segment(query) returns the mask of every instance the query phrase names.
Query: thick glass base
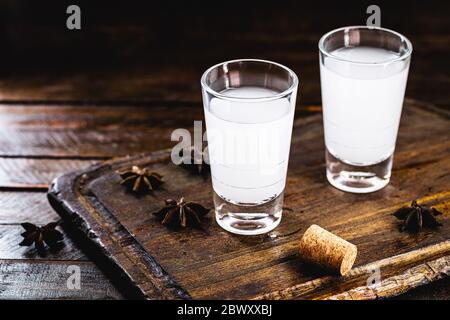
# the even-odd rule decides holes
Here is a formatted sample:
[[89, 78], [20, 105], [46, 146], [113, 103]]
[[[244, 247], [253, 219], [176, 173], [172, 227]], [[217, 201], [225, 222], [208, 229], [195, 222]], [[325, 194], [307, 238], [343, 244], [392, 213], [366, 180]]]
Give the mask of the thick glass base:
[[392, 167], [393, 155], [390, 156], [385, 160], [375, 164], [367, 165], [356, 165], [347, 163], [335, 157], [326, 148], [326, 175], [330, 184], [338, 189], [348, 192], [357, 193], [370, 193], [381, 189], [389, 183]]
[[217, 223], [224, 229], [232, 233], [242, 235], [257, 235], [269, 232], [279, 225], [282, 215], [283, 193], [266, 203], [257, 205], [240, 205], [229, 202], [220, 197], [216, 192], [213, 192], [214, 196], [215, 214]]

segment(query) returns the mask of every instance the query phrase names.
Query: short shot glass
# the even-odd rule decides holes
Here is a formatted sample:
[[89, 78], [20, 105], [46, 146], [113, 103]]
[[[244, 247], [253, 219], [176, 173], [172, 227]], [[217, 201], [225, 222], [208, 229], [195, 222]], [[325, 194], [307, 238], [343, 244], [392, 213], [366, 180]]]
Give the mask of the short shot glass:
[[293, 71], [277, 63], [262, 60], [245, 59], [225, 62], [209, 68], [203, 75], [201, 80], [208, 145], [208, 157], [210, 162], [216, 221], [221, 227], [230, 232], [243, 235], [256, 235], [271, 231], [280, 223], [282, 214], [283, 192], [285, 187], [295, 107], [298, 79]]
[[356, 193], [366, 193], [376, 191], [386, 186], [390, 179], [394, 152], [406, 86], [412, 49], [411, 42], [404, 36], [388, 29], [362, 26], [353, 26], [334, 30], [324, 35], [319, 41], [321, 90], [322, 96], [324, 133], [326, 149], [326, 175], [329, 183], [340, 190]]

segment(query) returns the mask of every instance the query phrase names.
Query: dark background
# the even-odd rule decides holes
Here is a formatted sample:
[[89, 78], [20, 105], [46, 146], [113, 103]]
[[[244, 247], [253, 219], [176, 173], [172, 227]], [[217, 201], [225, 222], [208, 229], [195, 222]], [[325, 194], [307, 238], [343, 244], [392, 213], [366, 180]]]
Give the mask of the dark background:
[[[450, 2], [424, 1], [331, 1], [156, 1], [33, 1], [17, 0], [13, 1], [0, 1], [0, 44], [0, 95], [2, 101], [109, 101], [132, 101], [149, 102], [156, 101], [197, 102], [201, 100], [199, 81], [202, 72], [211, 65], [226, 60], [238, 58], [259, 58], [277, 61], [292, 68], [300, 77], [300, 103], [320, 102], [317, 43], [321, 35], [337, 27], [365, 24], [367, 18], [366, 9], [369, 4], [378, 4], [381, 8], [381, 26], [393, 29], [410, 38], [414, 47], [407, 96], [443, 107], [449, 106], [450, 66], [448, 60], [450, 56]], [[82, 13], [82, 31], [71, 31], [66, 28], [66, 9], [69, 4], [80, 5]]]

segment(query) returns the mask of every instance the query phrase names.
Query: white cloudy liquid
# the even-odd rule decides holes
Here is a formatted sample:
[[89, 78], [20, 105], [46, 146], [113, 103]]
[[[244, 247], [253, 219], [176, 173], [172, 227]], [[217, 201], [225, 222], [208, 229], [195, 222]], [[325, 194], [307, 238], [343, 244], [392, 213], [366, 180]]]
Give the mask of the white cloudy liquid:
[[[408, 65], [401, 63], [383, 67], [366, 64], [351, 64], [325, 57], [325, 63], [320, 65], [322, 95], [324, 123], [325, 143], [330, 153], [345, 162], [357, 165], [370, 165], [387, 159], [394, 151], [408, 73]], [[376, 63], [388, 61], [399, 56], [391, 51], [378, 48], [364, 47], [345, 47], [332, 52], [332, 55], [355, 62]]]
[[247, 98], [246, 101], [233, 101], [215, 98], [210, 101], [209, 108], [205, 106], [205, 114], [213, 187], [215, 192], [224, 199], [237, 204], [260, 204], [268, 201], [276, 197], [284, 190], [286, 178], [293, 119], [294, 107], [287, 98], [265, 101], [250, 99], [261, 97], [271, 97], [276, 93], [265, 88], [253, 87], [241, 87], [220, 92], [225, 95], [231, 97]]

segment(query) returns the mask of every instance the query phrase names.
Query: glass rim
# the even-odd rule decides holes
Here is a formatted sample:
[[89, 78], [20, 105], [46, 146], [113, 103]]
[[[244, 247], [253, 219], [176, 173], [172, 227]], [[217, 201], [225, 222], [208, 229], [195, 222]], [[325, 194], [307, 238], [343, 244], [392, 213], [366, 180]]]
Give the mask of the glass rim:
[[[258, 102], [263, 101], [267, 101], [276, 100], [284, 97], [291, 94], [298, 87], [299, 81], [297, 75], [289, 68], [281, 64], [272, 61], [260, 59], [233, 59], [235, 60], [230, 60], [219, 63], [212, 66], [205, 71], [201, 77], [201, 85], [204, 90], [216, 97], [224, 100], [233, 101], [249, 101], [247, 102], [256, 101]], [[252, 62], [263, 63], [269, 65], [273, 65], [278, 67], [286, 71], [293, 80], [292, 84], [287, 89], [275, 94], [269, 96], [249, 98], [250, 97], [240, 97], [225, 95], [211, 88], [206, 82], [206, 78], [209, 73], [213, 70], [219, 67], [229, 63], [236, 63], [238, 62]]]
[[[379, 27], [366, 26], [362, 25], [363, 26], [348, 26], [335, 29], [328, 32], [321, 37], [318, 43], [319, 51], [326, 56], [339, 61], [353, 64], [357, 65], [372, 66], [382, 66], [397, 62], [405, 60], [412, 55], [413, 47], [411, 41], [403, 35], [397, 32], [390, 29]], [[407, 47], [405, 52], [399, 56], [395, 58], [388, 60], [380, 62], [362, 62], [354, 61], [337, 56], [333, 54], [324, 48], [324, 43], [327, 38], [333, 34], [347, 29], [349, 30], [352, 29], [379, 30], [389, 33], [398, 37], [406, 42]]]

